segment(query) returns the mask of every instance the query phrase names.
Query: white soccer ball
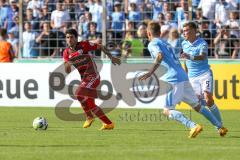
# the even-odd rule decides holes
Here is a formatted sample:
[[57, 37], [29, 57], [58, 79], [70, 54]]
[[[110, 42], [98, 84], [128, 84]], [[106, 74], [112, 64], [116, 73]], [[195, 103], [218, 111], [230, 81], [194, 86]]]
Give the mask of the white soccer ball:
[[38, 117], [34, 119], [33, 122], [33, 128], [36, 130], [46, 130], [48, 128], [48, 124], [46, 119], [43, 117]]

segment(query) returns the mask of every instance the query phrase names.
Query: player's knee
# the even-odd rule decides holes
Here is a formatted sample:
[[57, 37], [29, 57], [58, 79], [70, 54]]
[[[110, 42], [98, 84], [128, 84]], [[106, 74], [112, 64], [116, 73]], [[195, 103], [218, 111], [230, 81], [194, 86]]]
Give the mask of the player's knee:
[[205, 96], [206, 104], [209, 108], [210, 107], [214, 104], [213, 95], [212, 97], [211, 93], [207, 92], [205, 92]]

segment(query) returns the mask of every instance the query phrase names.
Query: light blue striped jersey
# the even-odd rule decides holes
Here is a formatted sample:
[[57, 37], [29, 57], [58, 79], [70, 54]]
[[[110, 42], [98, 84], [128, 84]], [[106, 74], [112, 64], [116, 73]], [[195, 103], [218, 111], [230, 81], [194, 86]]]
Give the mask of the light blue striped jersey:
[[198, 37], [193, 43], [189, 42], [190, 41], [185, 40], [182, 42], [182, 46], [183, 52], [193, 56], [197, 56], [201, 54], [201, 53], [205, 53], [206, 54], [206, 58], [203, 60], [186, 60], [186, 65], [188, 69], [188, 76], [192, 78], [192, 77], [196, 77], [210, 70], [210, 67], [208, 63], [208, 57], [207, 59], [208, 51], [208, 46], [207, 42], [203, 39]]
[[163, 58], [161, 64], [163, 66], [167, 68], [167, 71], [160, 79], [169, 83], [174, 84], [185, 81], [188, 81], [188, 77], [186, 73], [182, 67], [178, 59], [175, 55], [172, 48], [168, 43], [164, 41], [159, 38], [154, 38], [150, 43], [149, 42], [148, 49], [152, 57], [153, 58], [155, 59], [157, 54], [160, 53], [161, 53]]

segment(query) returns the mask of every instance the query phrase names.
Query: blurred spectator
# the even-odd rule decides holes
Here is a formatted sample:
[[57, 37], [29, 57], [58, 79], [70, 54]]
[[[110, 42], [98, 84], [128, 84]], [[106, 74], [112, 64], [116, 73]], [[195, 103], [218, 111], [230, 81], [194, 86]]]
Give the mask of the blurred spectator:
[[63, 32], [63, 28], [66, 26], [68, 26], [68, 21], [69, 23], [70, 17], [68, 11], [64, 11], [63, 4], [58, 2], [56, 5], [56, 10], [54, 10], [51, 14], [51, 26], [55, 31], [58, 30], [62, 30]]
[[122, 45], [122, 55], [124, 58], [128, 58], [130, 57], [134, 58], [138, 58], [143, 56], [143, 52], [144, 46], [141, 40], [137, 38], [134, 30], [130, 30], [126, 31], [126, 33], [125, 38]]
[[229, 11], [231, 10], [235, 10], [235, 8], [230, 4], [232, 3], [228, 3], [224, 0], [219, 0], [216, 5], [215, 10], [215, 19], [214, 21], [217, 27], [220, 28], [221, 28], [222, 25], [226, 25], [226, 23], [229, 19]]
[[203, 17], [202, 21], [199, 21], [199, 31], [200, 35], [198, 35], [202, 38], [207, 42], [208, 46], [208, 56], [214, 56], [213, 53], [213, 36], [209, 29], [209, 22], [207, 18]]
[[158, 20], [158, 16], [160, 12], [161, 14], [163, 9], [163, 4], [162, 0], [150, 0], [148, 1], [152, 4], [153, 12], [153, 18], [151, 19], [156, 20]]
[[88, 25], [91, 21], [92, 23], [92, 14], [89, 12], [85, 12], [85, 14], [80, 17], [79, 22], [78, 30], [80, 34], [80, 35], [87, 34], [88, 30]]
[[12, 62], [14, 58], [14, 53], [13, 48], [11, 44], [12, 43], [7, 42], [7, 30], [3, 28], [1, 29], [0, 27], [0, 62]]
[[130, 9], [128, 13], [128, 20], [130, 21], [134, 21], [135, 23], [139, 23], [141, 20], [140, 12], [137, 10], [137, 6], [136, 1], [130, 0]]
[[176, 28], [177, 29], [178, 28], [177, 24], [173, 21], [173, 16], [171, 12], [168, 12], [164, 15], [166, 15], [165, 18], [165, 24], [169, 25], [171, 29], [172, 28]]
[[50, 30], [50, 24], [48, 22], [44, 22], [43, 24], [43, 28], [41, 33], [40, 34], [36, 39], [36, 41], [39, 45], [39, 55], [40, 57], [44, 57], [51, 56], [53, 54], [54, 50], [54, 49], [56, 46], [56, 35], [52, 32]]
[[111, 16], [112, 18], [112, 23], [111, 27], [113, 32], [113, 38], [117, 39], [118, 41], [123, 38], [122, 31], [123, 31], [125, 27], [124, 23], [125, 25], [125, 14], [121, 9], [121, 3], [119, 1], [115, 1], [114, 4], [114, 11]]
[[44, 0], [45, 3], [44, 4], [48, 6], [48, 12], [51, 12], [55, 10], [56, 8], [56, 2], [59, 0]]
[[43, 5], [41, 11], [40, 9], [40, 13], [42, 13], [41, 17], [40, 15], [39, 17], [40, 23], [40, 27], [42, 27], [42, 22], [49, 21], [50, 21], [51, 17], [51, 16], [48, 10], [49, 10], [48, 5]]
[[230, 28], [230, 34], [233, 35], [237, 36], [237, 38], [240, 38], [240, 29], [239, 31], [240, 27], [240, 22], [238, 18], [238, 14], [237, 11], [231, 11], [230, 14], [230, 19], [226, 22], [226, 26], [227, 24]]
[[163, 3], [163, 8], [162, 12], [165, 16], [169, 11], [170, 13], [170, 3], [166, 1], [164, 2]]
[[200, 0], [200, 2], [198, 8], [201, 8], [202, 12], [202, 15], [210, 20], [214, 20], [215, 14], [214, 16], [215, 12], [215, 8], [217, 1], [218, 0]]
[[32, 32], [32, 27], [30, 22], [25, 22], [24, 27], [25, 31], [23, 33], [23, 53], [22, 57], [25, 58], [34, 58], [38, 57], [39, 54], [37, 50], [38, 45], [37, 45], [36, 41], [35, 41], [37, 37], [37, 33], [33, 31]]
[[[93, 22], [90, 22], [88, 25], [89, 29], [88, 33], [84, 36], [86, 40], [88, 40], [95, 43], [101, 44], [102, 35], [101, 32], [98, 32], [96, 31], [97, 27], [97, 23]], [[92, 53], [96, 56], [101, 56], [101, 50], [96, 50], [95, 53]]]
[[148, 48], [149, 41], [147, 35], [147, 25], [144, 23], [143, 23], [139, 25], [137, 31], [137, 36], [142, 43], [144, 47], [143, 50], [143, 54], [141, 54], [145, 57], [149, 57], [151, 56], [149, 51]]
[[139, 5], [140, 19], [143, 20], [151, 20], [152, 19], [151, 4], [147, 4], [143, 3]]
[[15, 16], [13, 19], [15, 24], [15, 26], [11, 28], [8, 32], [12, 32], [13, 33], [15, 38], [19, 39], [19, 16]]
[[15, 0], [10, 0], [10, 7], [8, 11], [7, 20], [5, 22], [4, 29], [5, 27], [8, 31], [9, 30], [13, 27], [14, 27], [15, 23], [13, 22], [13, 18], [18, 15], [18, 11], [19, 9], [17, 5], [17, 1]]
[[0, 16], [1, 14], [0, 19], [0, 28], [4, 28], [5, 26], [3, 25], [7, 22], [4, 22], [7, 20], [9, 7], [6, 5], [6, 0], [0, 0]]
[[11, 43], [14, 53], [14, 57], [18, 57], [19, 43], [18, 37], [17, 39], [15, 36], [14, 31], [8, 31], [8, 37], [7, 41], [10, 43]]
[[79, 0], [75, 2], [77, 2], [77, 4], [75, 6], [75, 19], [78, 20], [79, 20], [82, 15], [84, 15], [87, 10], [87, 7], [85, 5], [84, 0]]
[[38, 17], [39, 15], [39, 13], [43, 5], [44, 4], [42, 0], [30, 0], [28, 3], [27, 9], [29, 9], [29, 8], [33, 10], [33, 17]]
[[92, 7], [89, 8], [89, 12], [93, 13], [92, 14], [92, 21], [96, 23], [97, 23], [97, 31], [100, 32], [102, 31], [102, 15], [103, 9], [102, 5], [101, 0], [95, 0], [95, 2]]
[[161, 27], [161, 33], [160, 37], [165, 40], [169, 39], [168, 38], [168, 36], [171, 26], [167, 24], [165, 24], [165, 17], [163, 13], [160, 13], [158, 17], [159, 23]]
[[230, 35], [230, 33], [229, 26], [225, 26], [220, 29], [219, 30], [219, 31], [216, 38], [214, 39], [215, 49], [215, 57], [218, 58], [230, 58], [228, 57], [235, 58], [237, 56], [238, 52], [239, 41], [235, 35]]
[[39, 19], [38, 18], [33, 16], [33, 10], [30, 8], [29, 7], [26, 11], [26, 16], [24, 18], [25, 23], [26, 22], [30, 22], [31, 24], [31, 26], [32, 30], [37, 31], [39, 31], [40, 27]]
[[188, 5], [187, 1], [183, 0], [180, 0], [179, 7], [176, 8], [175, 16], [174, 19], [176, 23], [177, 21], [178, 26], [183, 23], [181, 22], [185, 20], [185, 16], [184, 13], [188, 12]]
[[63, 10], [69, 13], [70, 19], [71, 21], [75, 21], [76, 20], [75, 17], [75, 5], [77, 5], [73, 3], [73, 0], [64, 0], [63, 7], [64, 9]]
[[175, 50], [173, 50], [176, 57], [179, 58], [180, 58], [180, 54], [182, 50], [181, 44], [183, 40], [183, 39], [179, 34], [177, 29], [176, 28], [172, 28], [169, 33], [169, 37], [167, 41], [173, 48]]

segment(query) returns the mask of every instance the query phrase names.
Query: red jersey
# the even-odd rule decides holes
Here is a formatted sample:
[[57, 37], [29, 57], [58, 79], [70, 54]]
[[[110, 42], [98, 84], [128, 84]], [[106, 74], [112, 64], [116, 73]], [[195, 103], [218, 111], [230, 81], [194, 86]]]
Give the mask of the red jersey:
[[71, 51], [71, 49], [70, 48], [66, 48], [63, 53], [63, 57], [65, 62], [69, 62], [77, 69], [80, 74], [82, 78], [87, 76], [88, 75], [99, 75], [96, 64], [93, 60], [93, 56], [88, 52], [94, 50], [99, 49], [99, 45], [88, 41], [80, 41], [82, 42], [78, 42], [76, 46], [75, 51]]

